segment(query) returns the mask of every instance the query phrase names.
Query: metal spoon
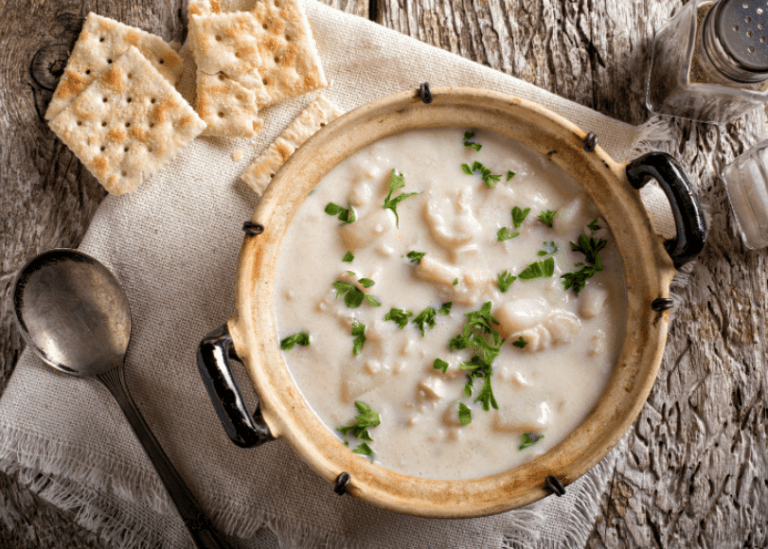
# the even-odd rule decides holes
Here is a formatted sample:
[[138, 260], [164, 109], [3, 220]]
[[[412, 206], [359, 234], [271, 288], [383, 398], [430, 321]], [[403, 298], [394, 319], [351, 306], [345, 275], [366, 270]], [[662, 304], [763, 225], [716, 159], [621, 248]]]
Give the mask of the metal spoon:
[[26, 341], [45, 362], [57, 370], [80, 377], [94, 377], [104, 384], [117, 401], [167, 489], [194, 542], [199, 549], [229, 549], [229, 545], [221, 539], [152, 433], [129, 393], [124, 376], [124, 360], [131, 334], [131, 316], [127, 297], [113, 274], [103, 265], [86, 254], [71, 249], [57, 249], [39, 255], [26, 264], [18, 276], [14, 290], [14, 307], [20, 329]]

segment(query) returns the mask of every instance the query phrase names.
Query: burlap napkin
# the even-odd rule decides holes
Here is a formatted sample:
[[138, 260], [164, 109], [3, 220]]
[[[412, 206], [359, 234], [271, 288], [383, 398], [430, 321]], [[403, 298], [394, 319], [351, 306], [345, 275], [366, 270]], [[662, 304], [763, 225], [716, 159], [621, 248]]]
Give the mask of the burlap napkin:
[[[80, 248], [104, 262], [122, 282], [132, 307], [134, 329], [126, 365], [129, 386], [154, 433], [201, 503], [224, 531], [245, 539], [236, 544], [245, 547], [273, 547], [276, 538], [256, 532], [266, 525], [284, 547], [446, 548], [581, 547], [592, 527], [598, 499], [614, 466], [616, 449], [592, 471], [570, 487], [564, 498], [550, 497], [526, 509], [474, 520], [426, 520], [380, 511], [349, 496], [339, 497], [281, 441], [248, 451], [232, 445], [220, 425], [196, 371], [195, 350], [201, 337], [227, 320], [232, 311], [235, 265], [242, 237], [241, 222], [250, 218], [257, 198], [236, 178], [254, 157], [279, 134], [309, 100], [306, 96], [268, 110], [264, 131], [256, 142], [200, 138], [132, 195], [107, 198], [98, 211]], [[25, 351], [0, 402], [0, 467], [16, 473], [55, 505], [78, 511], [78, 520], [121, 547], [190, 547], [181, 522], [171, 509], [162, 485], [108, 392], [96, 383], [57, 374]], [[387, 94], [417, 88], [420, 82], [486, 88], [537, 101], [599, 136], [599, 144], [616, 160], [626, 160], [641, 136], [641, 129], [622, 124], [521, 81], [431, 47], [357, 17], [346, 15], [309, 0], [306, 6], [331, 85], [326, 94], [345, 111]], [[178, 88], [188, 97], [193, 93], [194, 67], [187, 55], [187, 70]], [[248, 391], [247, 376], [240, 370], [241, 387]], [[232, 161], [233, 151], [245, 152], [241, 161]]]

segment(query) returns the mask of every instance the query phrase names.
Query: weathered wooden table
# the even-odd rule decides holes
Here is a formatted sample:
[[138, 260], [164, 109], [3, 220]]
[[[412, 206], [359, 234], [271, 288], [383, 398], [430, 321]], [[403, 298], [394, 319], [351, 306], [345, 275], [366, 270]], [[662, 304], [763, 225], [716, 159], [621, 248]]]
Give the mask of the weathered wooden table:
[[[750, 252], [740, 243], [719, 174], [725, 163], [762, 138], [760, 112], [723, 128], [675, 121], [676, 142], [671, 150], [699, 185], [702, 201], [711, 214], [709, 244], [689, 275], [678, 278], [674, 288], [678, 297], [663, 366], [648, 404], [628, 436], [627, 449], [607, 487], [588, 547], [765, 547], [768, 543], [768, 455], [766, 435], [766, 323], [762, 312], [768, 307], [768, 268], [766, 251]], [[0, 394], [24, 346], [12, 321], [11, 290], [16, 271], [30, 257], [52, 246], [77, 246], [105, 192], [46, 126], [42, 116], [84, 15], [92, 10], [158, 34], [169, 40], [182, 40], [185, 34], [184, 0], [1, 0], [0, 5], [0, 183], [1, 297]], [[332, 5], [512, 75], [628, 123], [639, 124], [649, 118], [643, 103], [648, 54], [653, 35], [685, 2], [673, 0], [369, 0], [323, 0]], [[107, 547], [99, 537], [77, 526], [74, 515], [60, 512], [5, 474], [0, 475], [0, 547], [18, 548]]]

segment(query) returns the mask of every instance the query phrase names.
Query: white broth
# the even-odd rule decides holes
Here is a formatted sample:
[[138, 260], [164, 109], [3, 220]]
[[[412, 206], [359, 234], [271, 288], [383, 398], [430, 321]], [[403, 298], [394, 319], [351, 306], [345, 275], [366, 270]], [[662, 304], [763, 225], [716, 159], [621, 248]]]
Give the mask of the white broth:
[[[483, 145], [479, 151], [464, 145], [465, 128], [442, 128], [411, 131], [381, 140], [357, 152], [328, 173], [300, 207], [282, 244], [276, 276], [275, 314], [280, 339], [308, 331], [310, 345], [298, 344], [282, 353], [294, 381], [320, 420], [352, 449], [372, 450], [372, 455], [359, 457], [404, 474], [436, 479], [469, 479], [502, 472], [528, 461], [554, 447], [588, 415], [606, 387], [619, 353], [625, 328], [626, 302], [621, 260], [613, 236], [582, 188], [551, 160], [520, 143], [494, 133], [479, 131], [466, 142]], [[355, 423], [357, 400], [378, 413], [381, 423], [366, 430], [372, 442], [344, 435], [337, 428]], [[493, 317], [484, 329], [463, 331], [470, 312], [478, 311], [489, 301]], [[395, 171], [403, 176], [404, 187], [391, 192], [390, 201], [405, 193], [417, 193], [397, 203], [398, 224], [392, 209], [384, 209]], [[561, 275], [578, 272], [576, 286], [566, 289]], [[351, 224], [339, 220], [351, 206], [356, 218]], [[538, 217], [549, 210], [555, 211], [551, 227]], [[365, 339], [356, 357], [353, 345], [360, 346], [362, 325]], [[424, 336], [414, 320], [425, 319]], [[584, 250], [571, 249], [583, 236]], [[468, 373], [474, 376], [472, 388], [467, 388]], [[342, 261], [349, 252], [355, 259]]]

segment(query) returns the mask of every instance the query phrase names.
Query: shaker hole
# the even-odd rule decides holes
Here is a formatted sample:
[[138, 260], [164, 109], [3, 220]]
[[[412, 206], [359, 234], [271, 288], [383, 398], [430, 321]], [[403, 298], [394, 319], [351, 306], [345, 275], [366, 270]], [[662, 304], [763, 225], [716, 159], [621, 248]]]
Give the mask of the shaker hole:
[[759, 8], [756, 10], [758, 15], [761, 15], [763, 13], [763, 9], [761, 8]]
[[746, 33], [748, 37], [752, 37], [753, 36], [753, 32], [751, 31], [747, 31], [747, 33]]
[[742, 6], [745, 10], [746, 9], [749, 7], [748, 2], [747, 4], [746, 2], [742, 4]]
[[762, 37], [760, 37], [760, 41], [761, 43], [765, 43], [766, 39], [764, 36]]
[[751, 52], [754, 52], [754, 47], [751, 46], [747, 49]]
[[734, 31], [738, 31], [739, 29], [738, 25], [734, 25], [733, 28]]
[[764, 27], [764, 26], [761, 22], [759, 25], [758, 23], [758, 28], [761, 29], [765, 28]]
[[750, 17], [746, 17], [745, 20], [748, 24], [749, 23], [752, 21], [752, 18]]

